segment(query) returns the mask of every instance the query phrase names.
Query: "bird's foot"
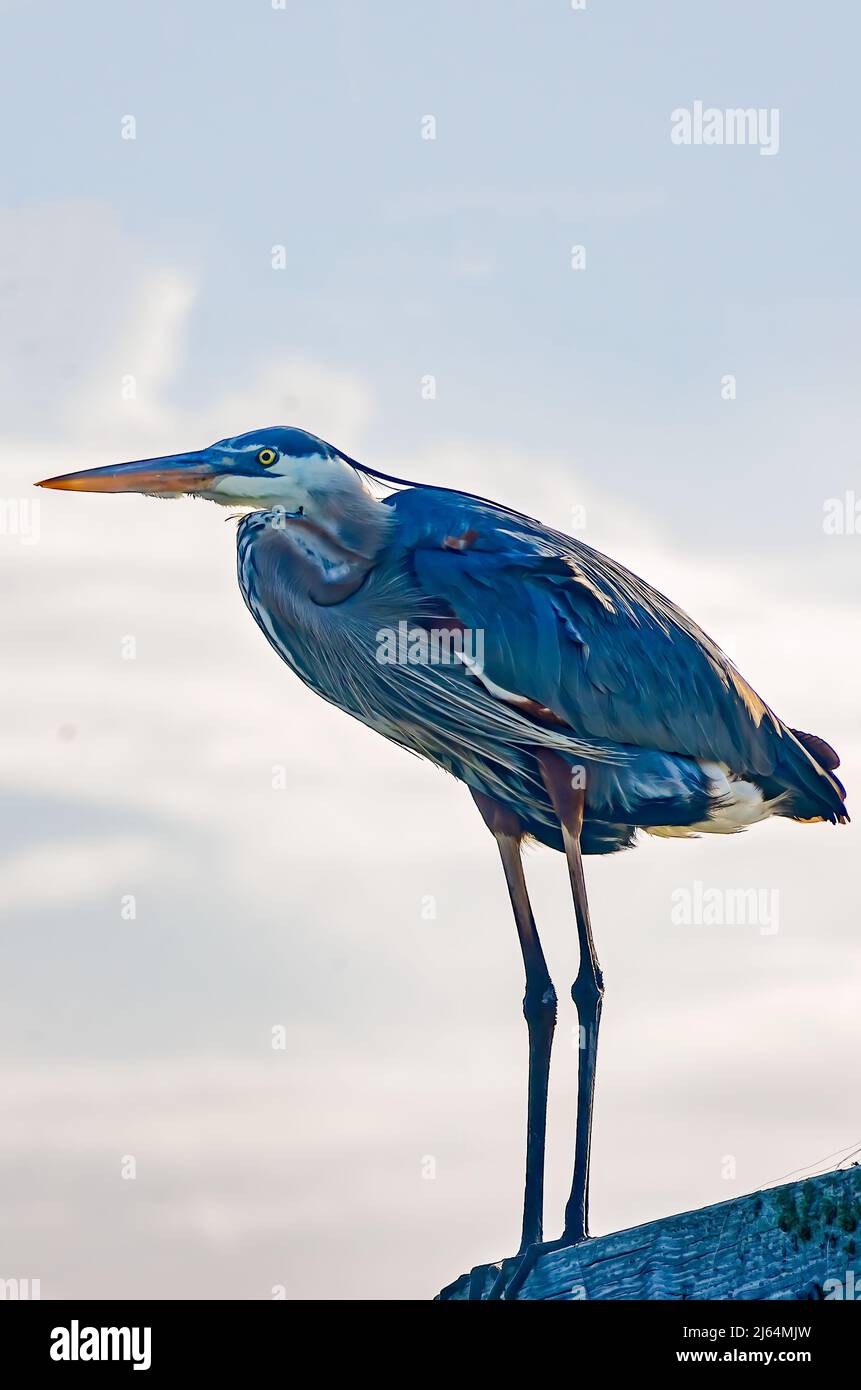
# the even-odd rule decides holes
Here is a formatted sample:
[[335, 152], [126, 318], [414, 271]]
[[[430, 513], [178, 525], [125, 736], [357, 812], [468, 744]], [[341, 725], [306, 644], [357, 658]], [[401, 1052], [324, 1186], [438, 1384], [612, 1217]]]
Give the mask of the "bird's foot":
[[533, 1242], [514, 1257], [503, 1260], [496, 1278], [486, 1297], [486, 1301], [512, 1301], [517, 1299], [522, 1287], [540, 1256], [582, 1243], [589, 1237], [584, 1233], [564, 1233], [558, 1238], [553, 1240]]

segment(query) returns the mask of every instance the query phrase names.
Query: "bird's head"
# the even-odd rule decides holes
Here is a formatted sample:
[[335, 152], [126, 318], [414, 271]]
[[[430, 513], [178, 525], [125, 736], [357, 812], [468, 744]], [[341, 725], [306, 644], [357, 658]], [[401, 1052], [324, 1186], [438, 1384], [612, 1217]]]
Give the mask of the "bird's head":
[[337, 537], [342, 544], [362, 553], [371, 537], [362, 533], [377, 530], [370, 521], [380, 504], [373, 498], [355, 461], [318, 437], [295, 427], [270, 427], [225, 439], [201, 450], [95, 468], [43, 480], [38, 486], [61, 490], [114, 493], [133, 492], [161, 498], [191, 495], [224, 505], [278, 511], [283, 517], [302, 519]]

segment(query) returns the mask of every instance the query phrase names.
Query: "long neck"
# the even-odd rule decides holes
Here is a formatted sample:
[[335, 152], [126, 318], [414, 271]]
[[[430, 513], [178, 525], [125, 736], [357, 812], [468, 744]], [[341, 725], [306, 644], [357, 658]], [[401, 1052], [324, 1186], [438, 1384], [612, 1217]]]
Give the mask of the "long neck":
[[335, 476], [330, 465], [319, 487], [312, 477], [307, 482], [308, 499], [307, 519], [329, 535], [336, 544], [358, 556], [371, 561], [376, 557], [388, 538], [394, 519], [391, 509], [371, 495], [354, 469], [343, 463]]
[[394, 523], [392, 510], [367, 492], [351, 469], [352, 480], [344, 479], [344, 485], [319, 491], [312, 486], [308, 487], [308, 505], [302, 515], [275, 512], [272, 525], [282, 533], [290, 548], [296, 586], [301, 587], [314, 602], [325, 605], [341, 602], [360, 587], [387, 541]]

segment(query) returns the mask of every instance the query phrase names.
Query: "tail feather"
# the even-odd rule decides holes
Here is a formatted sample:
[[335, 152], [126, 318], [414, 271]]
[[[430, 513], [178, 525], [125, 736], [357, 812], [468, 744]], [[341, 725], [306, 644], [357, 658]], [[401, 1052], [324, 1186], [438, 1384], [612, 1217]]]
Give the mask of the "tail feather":
[[791, 816], [803, 821], [824, 820], [834, 823], [846, 823], [849, 819], [845, 805], [845, 789], [833, 771], [841, 763], [836, 752], [823, 738], [783, 726], [785, 745], [777, 770], [778, 776], [784, 777], [790, 796]]
[[790, 731], [825, 769], [830, 772], [834, 770], [840, 766], [840, 758], [834, 749], [821, 737], [796, 729], [790, 729]]

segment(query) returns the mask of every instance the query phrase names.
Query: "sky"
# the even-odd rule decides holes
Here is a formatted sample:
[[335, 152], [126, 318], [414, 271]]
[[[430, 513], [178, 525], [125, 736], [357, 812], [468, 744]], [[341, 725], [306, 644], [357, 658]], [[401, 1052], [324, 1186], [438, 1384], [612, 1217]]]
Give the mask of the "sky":
[[[0, 4], [8, 66], [0, 95], [4, 171], [0, 215], [0, 713], [0, 1278], [39, 1279], [42, 1297], [426, 1299], [472, 1265], [514, 1253], [519, 1238], [525, 1129], [526, 1048], [520, 955], [494, 847], [464, 788], [315, 699], [276, 658], [247, 615], [234, 580], [234, 523], [208, 503], [33, 492], [34, 480], [76, 468], [192, 448], [266, 424], [299, 424], [385, 472], [492, 495], [610, 552], [689, 610], [789, 724], [822, 735], [838, 748], [851, 798], [860, 756], [858, 607], [861, 548], [858, 369], [857, 15], [846, 5], [521, 0], [231, 0]], [[596, 941], [606, 980], [595, 1114], [591, 1226], [596, 1234], [732, 1197], [861, 1144], [854, 1080], [858, 1047], [857, 830], [773, 821], [742, 836], [659, 843], [586, 864]], [[546, 1230], [557, 1233], [570, 1179], [577, 1057], [569, 987], [578, 963], [564, 860], [533, 849], [526, 870], [560, 1005], [551, 1084]], [[762, 110], [777, 144], [674, 144], [674, 111]], [[696, 906], [714, 888], [719, 905], [752, 888], [768, 909], [742, 925], [706, 920]]]

